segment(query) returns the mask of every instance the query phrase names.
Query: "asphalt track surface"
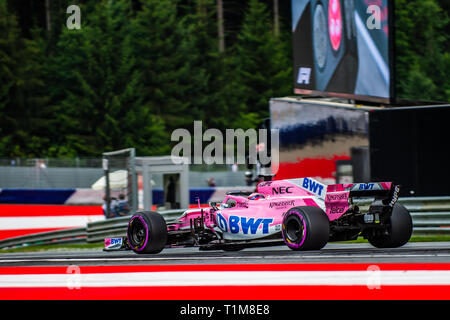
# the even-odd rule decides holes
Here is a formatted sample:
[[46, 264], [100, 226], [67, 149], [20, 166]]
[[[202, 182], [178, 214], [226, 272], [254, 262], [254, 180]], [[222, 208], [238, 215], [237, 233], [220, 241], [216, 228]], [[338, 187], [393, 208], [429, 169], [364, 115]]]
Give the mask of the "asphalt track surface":
[[450, 242], [413, 242], [399, 248], [379, 249], [365, 243], [356, 244], [330, 243], [320, 250], [316, 251], [293, 251], [285, 246], [280, 246], [260, 248], [248, 248], [240, 251], [228, 252], [219, 250], [211, 251], [200, 251], [196, 248], [174, 248], [166, 249], [155, 255], [144, 254], [138, 255], [131, 251], [124, 251], [106, 252], [99, 250], [55, 251], [20, 253], [6, 253], [0, 254], [0, 266], [59, 266], [76, 265], [80, 266], [149, 265], [197, 265], [208, 264], [215, 265], [238, 264], [286, 264], [321, 263], [326, 264], [341, 263], [450, 263]]

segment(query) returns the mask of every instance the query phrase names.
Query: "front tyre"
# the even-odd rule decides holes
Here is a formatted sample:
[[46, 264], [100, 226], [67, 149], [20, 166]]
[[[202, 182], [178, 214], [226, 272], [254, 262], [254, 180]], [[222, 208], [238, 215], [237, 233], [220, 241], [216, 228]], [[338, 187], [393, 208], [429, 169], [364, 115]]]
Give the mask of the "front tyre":
[[318, 250], [322, 248], [327, 244], [329, 237], [329, 222], [328, 218], [323, 210], [317, 207], [311, 206], [292, 207], [284, 216], [282, 226], [282, 235], [285, 243], [291, 250]]
[[132, 216], [128, 223], [127, 235], [130, 246], [133, 251], [139, 254], [144, 253], [158, 253], [163, 250], [167, 242], [167, 228], [165, 220], [159, 213], [151, 211], [147, 212], [139, 212]]
[[402, 246], [408, 242], [412, 234], [413, 225], [411, 216], [409, 212], [402, 204], [396, 203], [392, 210], [391, 216], [388, 221], [388, 225], [385, 233], [381, 234], [380, 233], [376, 233], [368, 237], [368, 241], [374, 246], [378, 248], [393, 248]]

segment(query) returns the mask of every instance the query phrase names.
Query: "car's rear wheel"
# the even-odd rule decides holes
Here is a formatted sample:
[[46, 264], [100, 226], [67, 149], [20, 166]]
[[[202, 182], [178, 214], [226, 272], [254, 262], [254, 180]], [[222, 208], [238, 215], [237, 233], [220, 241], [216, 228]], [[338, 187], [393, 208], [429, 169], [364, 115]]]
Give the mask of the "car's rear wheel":
[[411, 216], [409, 212], [402, 204], [396, 203], [392, 210], [391, 216], [388, 221], [388, 225], [386, 230], [382, 233], [375, 233], [368, 237], [368, 241], [374, 246], [378, 248], [391, 248], [398, 247], [402, 246], [408, 242], [412, 234], [413, 225]]
[[293, 250], [318, 250], [322, 248], [327, 244], [329, 237], [329, 222], [328, 218], [323, 210], [317, 207], [312, 206], [292, 207], [284, 216], [282, 226], [282, 235], [286, 245]]
[[132, 216], [128, 223], [127, 236], [129, 244], [132, 250], [137, 253], [158, 253], [163, 250], [167, 242], [167, 228], [165, 220], [159, 213], [151, 211], [147, 212], [139, 212]]

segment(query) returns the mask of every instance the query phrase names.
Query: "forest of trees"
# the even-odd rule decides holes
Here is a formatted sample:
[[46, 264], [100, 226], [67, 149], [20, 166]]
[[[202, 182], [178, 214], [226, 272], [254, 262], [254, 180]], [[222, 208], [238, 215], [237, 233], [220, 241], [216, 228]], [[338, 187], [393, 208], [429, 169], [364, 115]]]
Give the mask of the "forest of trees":
[[[139, 155], [157, 155], [170, 153], [170, 133], [177, 128], [191, 128], [194, 120], [203, 120], [203, 128], [252, 128], [269, 115], [268, 100], [272, 97], [293, 95], [290, 0], [65, 0], [0, 0], [0, 157], [56, 157], [99, 156], [101, 152], [134, 146]], [[433, 101], [450, 101], [450, 70], [448, 6], [444, 0], [396, 0], [396, 14], [397, 92], [400, 97]], [[70, 30], [66, 27], [67, 7], [76, 3], [81, 9], [81, 28]]]

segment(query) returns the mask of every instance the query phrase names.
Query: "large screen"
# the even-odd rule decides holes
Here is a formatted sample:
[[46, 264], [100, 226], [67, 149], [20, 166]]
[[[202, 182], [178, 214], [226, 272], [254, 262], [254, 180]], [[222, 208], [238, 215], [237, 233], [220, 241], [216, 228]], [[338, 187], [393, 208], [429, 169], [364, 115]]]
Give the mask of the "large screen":
[[391, 43], [389, 25], [392, 20], [389, 15], [391, 8], [387, 0], [292, 0], [292, 18], [294, 61], [294, 91], [298, 94], [306, 94], [343, 97], [369, 101], [390, 102], [393, 97], [392, 80], [391, 74], [392, 70]]

